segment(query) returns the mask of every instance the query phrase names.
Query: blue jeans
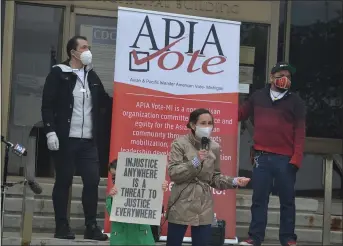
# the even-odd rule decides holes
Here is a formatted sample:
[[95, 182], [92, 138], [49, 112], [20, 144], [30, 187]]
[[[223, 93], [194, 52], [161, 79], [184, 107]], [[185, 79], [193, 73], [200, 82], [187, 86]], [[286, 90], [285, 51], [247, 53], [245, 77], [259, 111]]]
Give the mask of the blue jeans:
[[295, 166], [289, 163], [291, 157], [269, 153], [258, 153], [255, 157], [252, 178], [252, 185], [253, 191], [251, 211], [252, 217], [249, 230], [249, 237], [255, 241], [257, 245], [261, 244], [264, 240], [267, 221], [267, 215], [269, 199], [269, 196], [273, 188], [273, 181], [279, 196], [280, 204], [280, 221], [279, 238], [281, 245], [285, 245], [289, 241], [296, 241], [297, 237], [295, 233], [295, 189], [296, 175], [298, 168]]
[[[207, 246], [210, 241], [211, 237], [211, 225], [201, 225], [199, 226], [191, 226], [191, 228], [192, 246]], [[167, 242], [166, 246], [182, 246], [183, 239], [185, 234], [188, 227], [187, 225], [176, 224], [172, 223], [168, 223]]]

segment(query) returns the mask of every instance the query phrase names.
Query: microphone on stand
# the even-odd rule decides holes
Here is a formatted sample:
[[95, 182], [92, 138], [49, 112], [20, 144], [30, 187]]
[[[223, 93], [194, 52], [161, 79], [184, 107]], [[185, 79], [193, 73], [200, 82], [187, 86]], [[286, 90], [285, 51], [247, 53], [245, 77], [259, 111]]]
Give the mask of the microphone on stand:
[[36, 181], [32, 180], [28, 180], [27, 183], [32, 191], [33, 191], [34, 194], [40, 194], [42, 193], [42, 189], [41, 187]]
[[206, 137], [202, 137], [201, 140], [201, 149], [208, 150], [210, 140], [208, 140], [210, 139]]
[[12, 149], [14, 153], [20, 157], [22, 156], [26, 156], [27, 155], [27, 151], [25, 147], [19, 144], [14, 145], [14, 144], [6, 140], [5, 140], [4, 136], [1, 136], [1, 141], [7, 145], [8, 147]]

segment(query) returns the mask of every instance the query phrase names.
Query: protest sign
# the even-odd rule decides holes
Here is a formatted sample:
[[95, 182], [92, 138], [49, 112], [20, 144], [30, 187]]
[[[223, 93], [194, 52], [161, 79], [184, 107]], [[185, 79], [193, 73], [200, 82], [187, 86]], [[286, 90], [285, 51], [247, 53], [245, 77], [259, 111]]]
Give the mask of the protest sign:
[[163, 194], [162, 185], [165, 180], [165, 176], [167, 159], [166, 155], [141, 154], [125, 152], [120, 152], [116, 172], [116, 186], [118, 193], [114, 196], [112, 206], [110, 220], [113, 221], [139, 224], [160, 225], [161, 219], [161, 210], [163, 199]]

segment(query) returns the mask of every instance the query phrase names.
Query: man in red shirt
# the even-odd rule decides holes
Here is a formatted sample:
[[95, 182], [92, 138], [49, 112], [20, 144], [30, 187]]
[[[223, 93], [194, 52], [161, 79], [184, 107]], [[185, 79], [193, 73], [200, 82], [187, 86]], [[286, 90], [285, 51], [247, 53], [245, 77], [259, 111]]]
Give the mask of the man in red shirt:
[[303, 151], [305, 136], [305, 105], [301, 98], [296, 94], [289, 91], [292, 76], [295, 72], [295, 68], [284, 62], [279, 62], [272, 68], [270, 76], [270, 84], [264, 88], [253, 93], [245, 103], [239, 108], [239, 120], [242, 121], [252, 117], [254, 124], [253, 168], [252, 183], [253, 193], [251, 211], [252, 217], [249, 229], [249, 238], [239, 244], [242, 245], [254, 245], [259, 246], [264, 241], [265, 231], [267, 223], [267, 216], [269, 197], [274, 183], [276, 185], [280, 202], [280, 222], [279, 239], [282, 246], [292, 246], [296, 245], [297, 236], [295, 233], [295, 186], [297, 170], [300, 168], [303, 156]]

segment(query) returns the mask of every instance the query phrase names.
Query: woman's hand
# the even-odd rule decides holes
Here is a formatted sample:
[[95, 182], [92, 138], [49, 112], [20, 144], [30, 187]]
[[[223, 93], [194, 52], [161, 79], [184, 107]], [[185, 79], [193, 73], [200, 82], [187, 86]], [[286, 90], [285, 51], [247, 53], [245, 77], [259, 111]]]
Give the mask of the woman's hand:
[[110, 196], [113, 196], [117, 194], [117, 189], [115, 185], [114, 184], [109, 193]]
[[166, 190], [168, 186], [168, 182], [169, 181], [165, 180], [162, 185], [162, 191], [166, 191]]
[[251, 180], [250, 178], [242, 177], [238, 177], [235, 179], [237, 186], [241, 187], [245, 187], [250, 181]]
[[208, 151], [206, 150], [201, 150], [198, 152], [198, 156], [200, 160], [201, 161], [202, 161], [206, 159], [208, 155]]

